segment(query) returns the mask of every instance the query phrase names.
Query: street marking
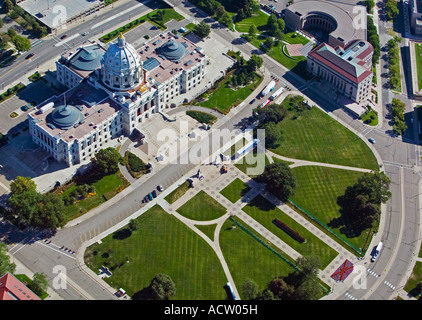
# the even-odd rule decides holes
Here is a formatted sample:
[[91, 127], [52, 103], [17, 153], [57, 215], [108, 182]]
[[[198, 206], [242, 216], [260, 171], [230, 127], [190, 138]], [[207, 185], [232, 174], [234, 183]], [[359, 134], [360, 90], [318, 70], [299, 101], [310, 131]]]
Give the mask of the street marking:
[[353, 296], [347, 292], [346, 291], [345, 295], [352, 300], [357, 300], [357, 298]]
[[35, 243], [38, 243], [50, 249], [66, 256], [72, 259], [76, 260], [76, 258], [65, 253], [57, 249], [55, 249], [45, 244], [40, 241], [35, 241]]
[[24, 63], [29, 61], [25, 60], [21, 62], [11, 69], [9, 70], [1, 76], [0, 75], [0, 79], [7, 75], [8, 73], [12, 71], [16, 68], [23, 64]]
[[389, 287], [394, 290], [395, 288], [395, 286], [387, 281], [383, 281], [385, 282], [383, 283]]
[[381, 276], [370, 269], [366, 269], [368, 270], [366, 271], [372, 275], [377, 278]]

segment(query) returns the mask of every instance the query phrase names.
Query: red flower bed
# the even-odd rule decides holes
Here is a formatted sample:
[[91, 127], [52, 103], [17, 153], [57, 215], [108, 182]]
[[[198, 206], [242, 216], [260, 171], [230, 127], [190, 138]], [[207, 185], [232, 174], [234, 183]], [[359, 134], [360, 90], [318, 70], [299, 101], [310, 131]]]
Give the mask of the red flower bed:
[[305, 238], [302, 237], [299, 233], [292, 229], [284, 223], [278, 219], [276, 218], [274, 218], [272, 222], [278, 227], [280, 228], [290, 236], [297, 241], [301, 243], [305, 242]]

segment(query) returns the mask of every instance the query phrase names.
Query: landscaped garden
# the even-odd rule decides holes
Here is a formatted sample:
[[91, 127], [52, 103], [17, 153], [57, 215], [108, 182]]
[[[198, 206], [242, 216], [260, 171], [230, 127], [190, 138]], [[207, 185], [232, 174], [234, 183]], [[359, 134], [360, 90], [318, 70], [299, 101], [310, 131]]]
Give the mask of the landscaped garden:
[[[323, 269], [337, 256], [337, 252], [325, 243], [303, 226], [290, 217], [284, 212], [275, 206], [262, 196], [257, 196], [248, 204], [242, 209], [245, 212], [284, 242], [299, 253], [304, 256], [313, 254], [319, 257], [321, 261], [321, 268]], [[302, 236], [305, 240], [303, 244], [278, 227], [273, 221], [274, 219], [278, 219], [284, 223], [293, 230]]]
[[128, 233], [120, 230], [104, 238], [101, 244], [96, 243], [86, 249], [85, 256], [85, 263], [97, 274], [102, 266], [108, 267], [113, 273], [112, 277], [103, 279], [115, 288], [123, 288], [129, 296], [139, 296], [143, 289], [149, 286], [151, 279], [158, 273], [169, 275], [176, 285], [176, 293], [172, 299], [179, 300], [224, 300], [227, 296], [223, 287], [227, 281], [220, 263], [211, 247], [193, 231], [173, 216], [168, 214], [157, 205], [137, 218], [137, 229]]
[[[240, 288], [246, 279], [252, 279], [262, 291], [272, 279], [279, 276], [286, 276], [295, 270], [291, 265], [281, 258], [251, 235], [228, 219], [224, 224], [220, 232], [220, 242], [221, 248], [237, 288]], [[235, 218], [241, 225], [246, 226], [245, 222], [238, 218]], [[293, 262], [286, 254], [278, 252], [287, 259]], [[261, 238], [261, 241], [268, 242], [267, 240]], [[254, 231], [249, 228], [250, 232]]]

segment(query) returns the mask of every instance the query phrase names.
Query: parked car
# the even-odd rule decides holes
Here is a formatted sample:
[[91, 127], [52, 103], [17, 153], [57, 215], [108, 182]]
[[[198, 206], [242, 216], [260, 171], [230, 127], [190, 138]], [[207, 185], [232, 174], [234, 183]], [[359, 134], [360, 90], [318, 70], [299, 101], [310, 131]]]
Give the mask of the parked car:
[[149, 200], [149, 199], [148, 195], [144, 197], [144, 202], [146, 202], [146, 204]]
[[254, 100], [251, 100], [249, 104], [253, 104], [256, 100], [257, 99], [252, 99]]
[[36, 54], [33, 53], [31, 53], [25, 57], [26, 60], [31, 58]]
[[373, 144], [375, 144], [376, 141], [372, 138], [370, 138], [367, 140]]
[[157, 196], [156, 190], [153, 190], [152, 193], [153, 198], [156, 198]]
[[158, 191], [162, 192], [164, 189], [161, 185], [158, 185], [157, 188]]
[[152, 194], [153, 193], [149, 193], [148, 198], [149, 196], [149, 200], [153, 200], [154, 198]]

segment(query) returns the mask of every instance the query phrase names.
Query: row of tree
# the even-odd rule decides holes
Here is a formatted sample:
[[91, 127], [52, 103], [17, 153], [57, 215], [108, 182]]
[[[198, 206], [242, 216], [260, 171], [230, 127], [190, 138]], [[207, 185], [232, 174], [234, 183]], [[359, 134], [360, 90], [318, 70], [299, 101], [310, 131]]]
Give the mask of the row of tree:
[[405, 108], [406, 107], [405, 103], [400, 100], [396, 98], [393, 98], [392, 101], [391, 105], [392, 117], [392, 122], [393, 132], [397, 135], [402, 135], [406, 131], [407, 127], [404, 116]]
[[381, 52], [380, 43], [380, 41], [377, 29], [373, 21], [372, 17], [368, 16], [367, 19], [367, 38], [369, 43], [373, 46], [373, 50], [372, 63], [374, 65], [378, 64]]
[[395, 20], [399, 13], [398, 5], [396, 0], [385, 0], [385, 10], [386, 18], [389, 20]]
[[301, 271], [297, 270], [284, 277], [280, 276], [276, 277], [269, 282], [267, 288], [260, 290], [258, 285], [251, 279], [246, 279], [240, 289], [243, 299], [248, 300], [318, 300], [323, 294], [323, 289], [318, 278], [318, 273], [320, 266], [320, 259], [314, 256], [304, 256], [297, 259], [296, 264]]
[[400, 86], [401, 81], [400, 64], [400, 49], [396, 40], [397, 39], [390, 39], [387, 44], [388, 48], [389, 67], [390, 83], [391, 87], [395, 89], [399, 88], [401, 85]]
[[7, 14], [11, 19], [15, 20], [20, 17], [24, 18], [18, 22], [25, 28], [36, 36], [36, 37], [41, 38], [47, 35], [48, 31], [45, 26], [41, 26], [37, 20], [33, 16], [28, 13], [26, 13], [24, 9], [17, 5], [16, 6], [9, 0], [4, 0], [2, 8], [3, 8], [3, 12]]

